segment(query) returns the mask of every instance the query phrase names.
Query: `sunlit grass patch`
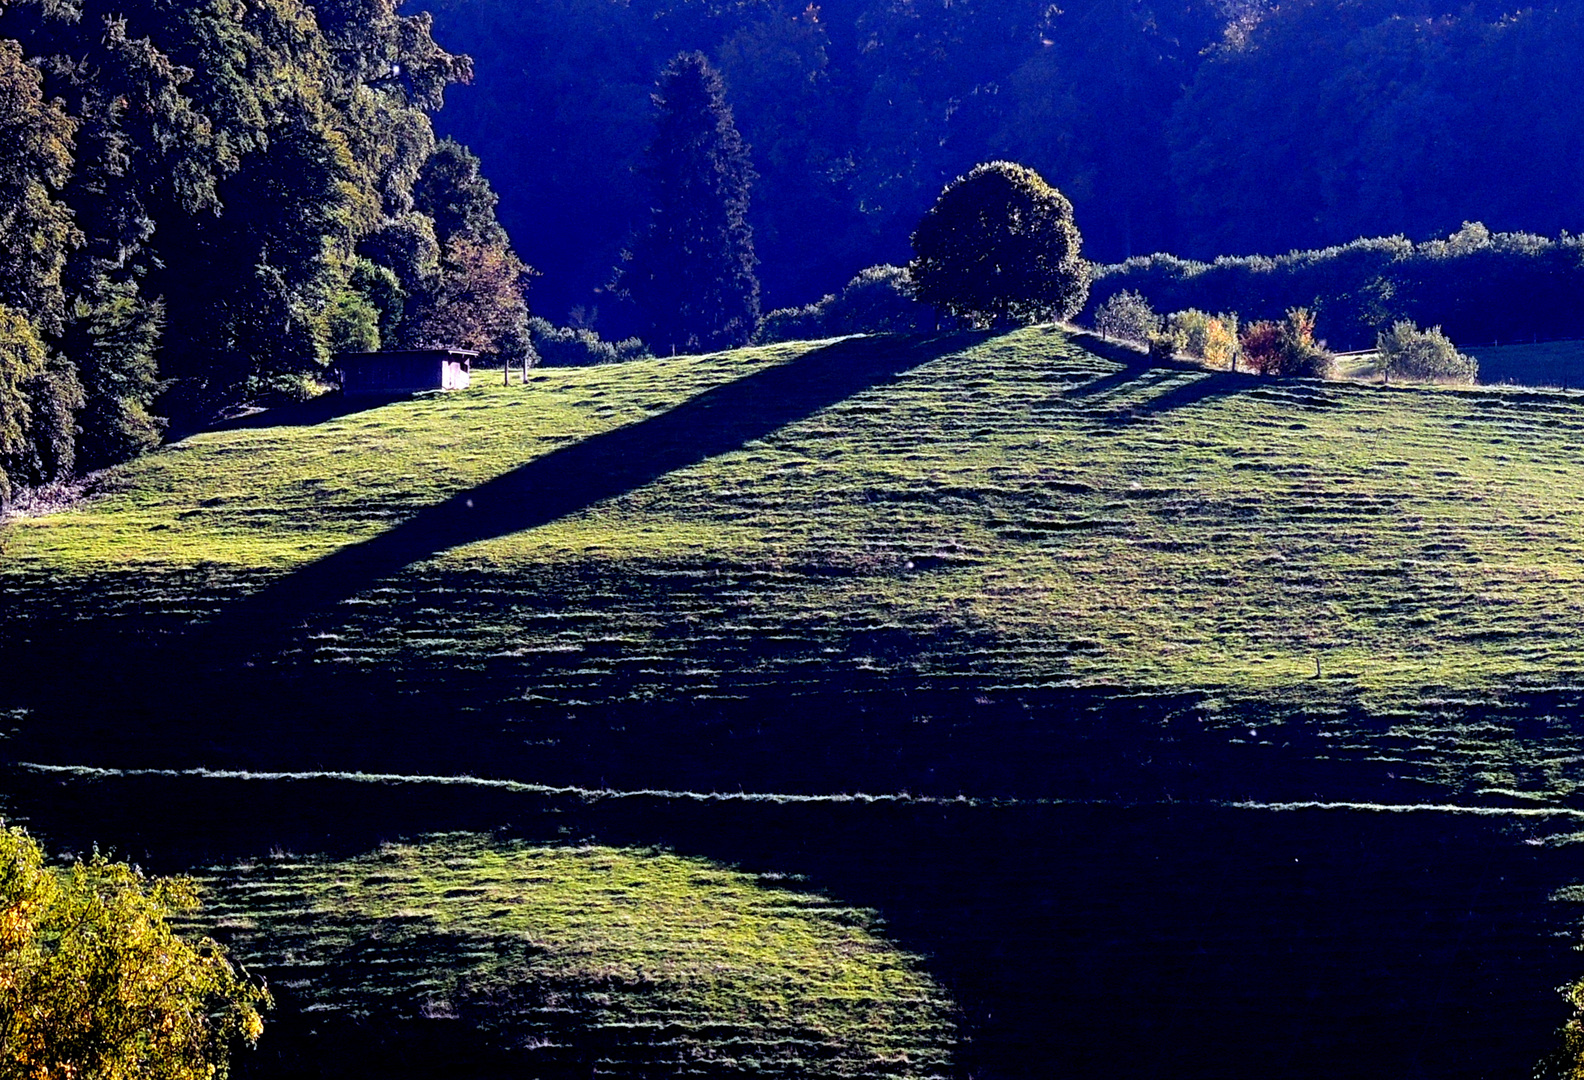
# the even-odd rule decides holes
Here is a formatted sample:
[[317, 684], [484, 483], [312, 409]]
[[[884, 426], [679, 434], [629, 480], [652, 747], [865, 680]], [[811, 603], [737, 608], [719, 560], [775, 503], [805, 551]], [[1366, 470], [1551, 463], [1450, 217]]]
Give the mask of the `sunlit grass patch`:
[[[316, 420], [208, 432], [110, 473], [77, 509], [0, 526], [16, 639], [37, 619], [133, 620], [152, 610], [197, 627], [250, 593], [339, 552], [348, 572], [345, 595], [292, 621], [292, 639], [251, 658], [289, 672], [332, 664], [381, 673], [412, 694], [436, 693], [447, 669], [489, 673], [467, 706], [509, 724], [563, 711], [774, 690], [787, 700], [861, 679], [872, 694], [932, 688], [973, 695], [1032, 687], [1126, 687], [1138, 692], [1204, 692], [1228, 708], [1345, 709], [1435, 726], [1421, 700], [1448, 693], [1486, 701], [1580, 680], [1576, 640], [1584, 626], [1584, 400], [1573, 394], [1499, 387], [1449, 388], [1271, 381], [1097, 356], [1057, 328], [945, 340], [853, 339], [531, 373], [527, 384], [417, 397]], [[359, 579], [356, 546], [423, 522], [428, 513], [461, 540], [411, 545], [411, 561]], [[467, 532], [469, 498], [497, 497], [481, 535]], [[564, 509], [535, 518], [544, 499]]]
[[[888, 941], [875, 915], [772, 880], [665, 853], [596, 847], [539, 847], [452, 834], [393, 846], [346, 860], [275, 858], [209, 872], [208, 928], [231, 941], [234, 953], [278, 988], [287, 1039], [300, 1039], [332, 1064], [343, 1051], [329, 1034], [351, 1019], [424, 1058], [426, 1024], [463, 1025], [466, 1034], [450, 1042], [476, 1052], [482, 1045], [512, 1067], [539, 1074], [581, 1069], [649, 1075], [832, 1077], [931, 1077], [951, 1075], [957, 1038], [955, 1007], [915, 958]], [[323, 1035], [303, 1034], [307, 1016]]]

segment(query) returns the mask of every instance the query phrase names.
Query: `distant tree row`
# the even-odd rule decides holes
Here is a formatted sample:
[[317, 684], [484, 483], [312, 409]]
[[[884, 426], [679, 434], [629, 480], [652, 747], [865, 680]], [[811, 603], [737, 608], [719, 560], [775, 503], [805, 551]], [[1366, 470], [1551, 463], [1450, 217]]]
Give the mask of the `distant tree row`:
[[559, 322], [571, 313], [602, 328], [613, 306], [610, 269], [646, 225], [653, 202], [644, 163], [652, 125], [649, 101], [658, 75], [680, 51], [701, 51], [720, 72], [757, 179], [750, 215], [766, 306], [802, 305], [867, 265], [905, 262], [910, 234], [945, 183], [981, 161], [1002, 158], [1024, 161], [1069, 193], [1111, 257], [1171, 246], [1159, 182], [1168, 154], [1162, 120], [1203, 49], [1217, 42], [1225, 22], [1226, 0], [1194, 0], [1166, 7], [1087, 2], [1072, 10], [1030, 0], [900, 3], [889, 0], [573, 0], [528, 4], [510, 0], [434, 0], [438, 28], [476, 61], [479, 83], [456, 96], [437, 124], [478, 151], [502, 187], [501, 217], [529, 261], [544, 271], [535, 304]]
[[238, 401], [288, 391], [321, 370], [333, 350], [434, 343], [525, 348], [527, 272], [493, 216], [496, 198], [467, 149], [434, 137], [428, 113], [440, 106], [446, 87], [469, 78], [470, 63], [435, 44], [428, 15], [398, 15], [394, 0], [82, 0], [77, 4], [22, 0], [0, 8], [0, 127], [8, 138], [0, 163], [0, 471], [0, 501], [13, 490], [121, 460], [158, 441], [168, 419], [194, 422]]
[[1098, 268], [1091, 298], [1092, 311], [1122, 291], [1140, 293], [1158, 310], [1237, 311], [1251, 319], [1278, 319], [1291, 307], [1313, 309], [1330, 346], [1341, 350], [1373, 347], [1379, 334], [1401, 320], [1440, 326], [1452, 340], [1467, 344], [1584, 337], [1584, 239], [1566, 234], [1554, 239], [1523, 233], [1493, 233], [1481, 224], [1467, 223], [1448, 237], [1415, 244], [1400, 236], [1357, 240], [1339, 247], [1295, 252], [1279, 257], [1219, 258], [1206, 264], [1159, 254]]
[[437, 121], [478, 152], [502, 186], [502, 218], [530, 261], [547, 273], [535, 298], [559, 322], [576, 306], [593, 325], [609, 307], [610, 268], [646, 222], [652, 201], [642, 179], [655, 78], [679, 51], [700, 50], [718, 67], [758, 178], [750, 214], [766, 308], [805, 305], [869, 265], [905, 262], [908, 237], [943, 185], [981, 161], [1005, 158], [1031, 166], [1073, 201], [1093, 259], [1110, 263], [1155, 250], [1197, 257], [1315, 248], [1398, 232], [1420, 242], [1480, 219], [1497, 231], [1584, 231], [1584, 189], [1577, 153], [1584, 140], [1583, 6], [1559, 0], [1530, 4], [1417, 0], [1181, 0], [1171, 3], [920, 0], [556, 0], [437, 0], [436, 17], [446, 39], [473, 54], [481, 77]]

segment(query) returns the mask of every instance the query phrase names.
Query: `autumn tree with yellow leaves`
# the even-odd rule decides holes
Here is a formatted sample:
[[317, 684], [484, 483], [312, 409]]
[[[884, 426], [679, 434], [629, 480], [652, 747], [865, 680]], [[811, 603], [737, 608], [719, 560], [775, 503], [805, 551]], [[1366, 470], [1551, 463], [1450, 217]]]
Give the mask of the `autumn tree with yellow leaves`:
[[207, 1080], [225, 1076], [230, 1048], [239, 1041], [256, 1042], [262, 1031], [261, 1011], [270, 1004], [268, 992], [239, 975], [213, 940], [184, 941], [172, 930], [169, 917], [198, 907], [196, 885], [187, 878], [147, 878], [132, 867], [96, 856], [65, 871], [46, 866], [41, 847], [19, 828], [0, 828], [0, 1078], [22, 1080]]

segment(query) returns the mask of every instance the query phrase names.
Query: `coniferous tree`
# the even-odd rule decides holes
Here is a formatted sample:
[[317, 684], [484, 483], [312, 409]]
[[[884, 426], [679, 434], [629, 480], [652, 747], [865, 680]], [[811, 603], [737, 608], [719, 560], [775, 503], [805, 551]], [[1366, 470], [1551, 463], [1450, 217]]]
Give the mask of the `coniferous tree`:
[[737, 346], [749, 340], [759, 314], [756, 262], [747, 214], [753, 172], [745, 146], [735, 126], [720, 77], [701, 52], [679, 54], [664, 70], [654, 100], [658, 111], [658, 131], [648, 148], [646, 167], [653, 197], [649, 220], [621, 269], [620, 290], [636, 304], [641, 322], [640, 336], [654, 349], [709, 350]]

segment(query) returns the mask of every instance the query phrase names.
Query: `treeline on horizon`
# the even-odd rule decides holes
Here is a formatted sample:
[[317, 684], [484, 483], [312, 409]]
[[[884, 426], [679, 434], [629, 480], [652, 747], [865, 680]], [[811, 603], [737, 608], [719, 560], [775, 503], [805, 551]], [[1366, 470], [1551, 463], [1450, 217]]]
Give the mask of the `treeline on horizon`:
[[126, 459], [159, 442], [169, 422], [194, 425], [239, 402], [301, 395], [334, 351], [445, 344], [527, 350], [526, 269], [494, 217], [495, 195], [466, 148], [434, 136], [430, 118], [448, 86], [471, 77], [469, 61], [435, 44], [428, 14], [400, 15], [391, 0], [19, 0], [0, 7], [0, 311], [0, 503], [15, 491]]
[[617, 288], [655, 213], [656, 91], [661, 70], [697, 49], [711, 65], [748, 155], [744, 265], [756, 263], [760, 336], [936, 325], [907, 295], [908, 237], [949, 180], [992, 158], [1027, 164], [1073, 201], [1086, 256], [1099, 264], [1091, 306], [1126, 288], [1162, 310], [1236, 311], [1248, 321], [1307, 306], [1331, 348], [1364, 348], [1397, 319], [1442, 326], [1459, 343], [1584, 335], [1584, 247], [1566, 231], [1584, 220], [1583, 0], [1510, 10], [1482, 0], [1443, 13], [1447, 0], [1182, 0], [1059, 7], [1029, 0], [435, 0], [435, 13], [401, 14], [394, 0], [0, 0], [0, 208], [0, 495], [123, 460], [238, 403], [301, 394], [335, 351], [442, 344], [485, 348], [513, 359], [639, 355], [647, 344]]
[[1584, 65], [1584, 4], [1569, 0], [1518, 7], [1493, 0], [1147, 0], [1126, 4], [1102, 0], [805, 0], [435, 0], [437, 34], [474, 58], [478, 76], [436, 122], [479, 153], [501, 192], [501, 217], [526, 260], [545, 273], [534, 289], [539, 314], [609, 330], [611, 273], [648, 207], [641, 175], [656, 74], [679, 50], [701, 49], [718, 69], [757, 174], [750, 210], [765, 310], [811, 303], [869, 265], [906, 262], [909, 234], [945, 184], [983, 160], [1008, 159], [1032, 167], [1073, 201], [1088, 258], [1103, 264], [1162, 250], [1192, 259], [1325, 248], [1363, 237], [1402, 235], [1418, 243], [1451, 234], [1465, 221], [1550, 236], [1584, 227]]
[[1097, 268], [1086, 311], [1090, 314], [1119, 292], [1137, 292], [1158, 311], [1234, 312], [1246, 321], [1280, 319], [1287, 310], [1303, 307], [1315, 313], [1318, 333], [1330, 348], [1343, 351], [1375, 348], [1378, 335], [1400, 320], [1437, 327], [1461, 346], [1584, 338], [1584, 238], [1567, 235], [1551, 238], [1525, 233], [1494, 233], [1481, 223], [1465, 223], [1451, 235], [1415, 244], [1402, 236], [1366, 238], [1328, 248], [1294, 251], [1282, 256], [1221, 257], [1206, 263], [1159, 253]]

